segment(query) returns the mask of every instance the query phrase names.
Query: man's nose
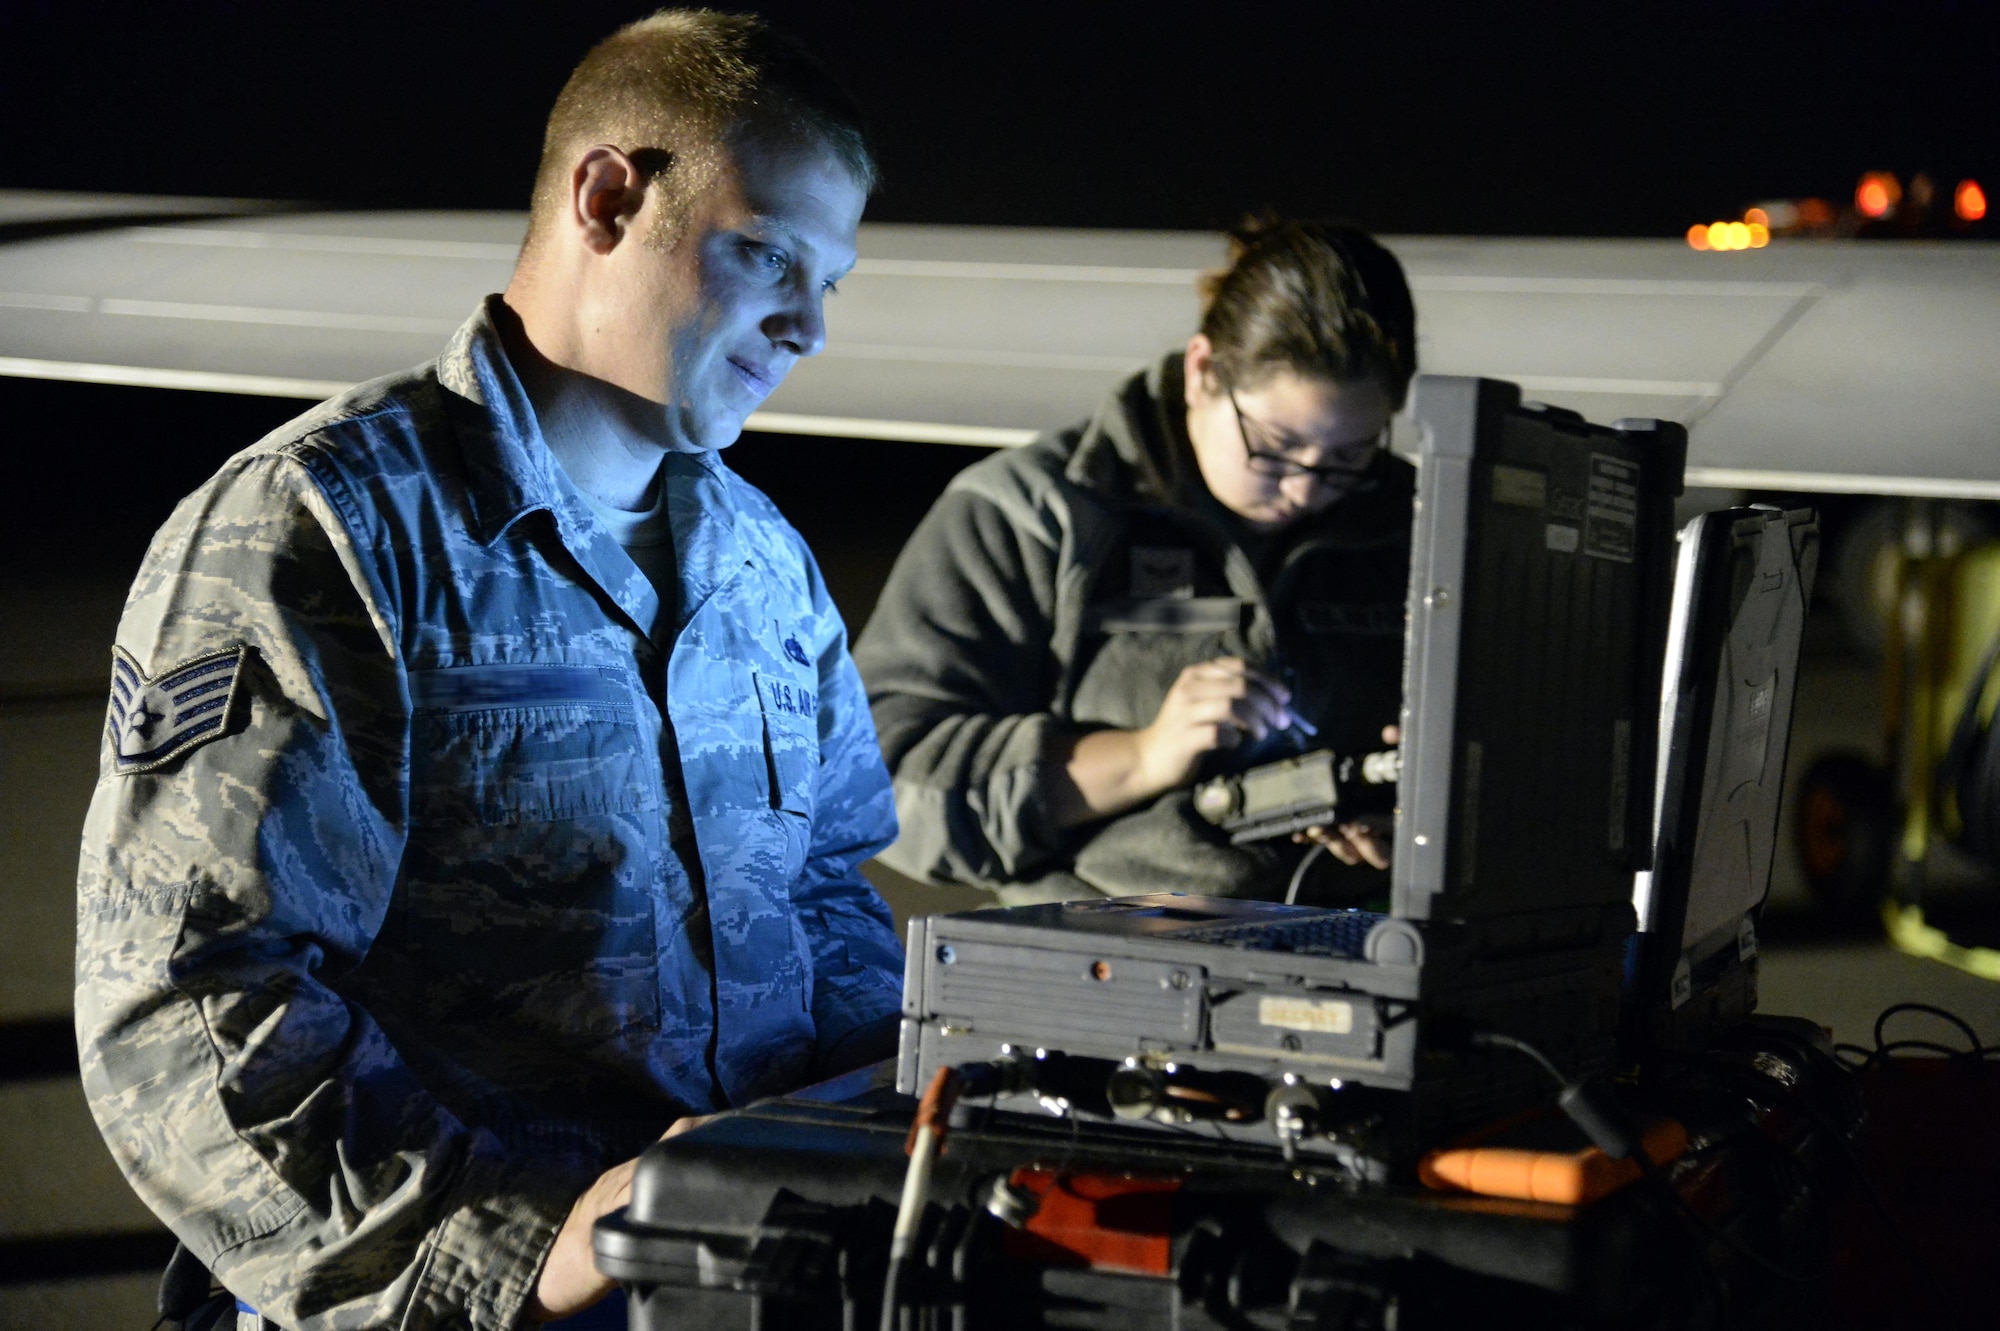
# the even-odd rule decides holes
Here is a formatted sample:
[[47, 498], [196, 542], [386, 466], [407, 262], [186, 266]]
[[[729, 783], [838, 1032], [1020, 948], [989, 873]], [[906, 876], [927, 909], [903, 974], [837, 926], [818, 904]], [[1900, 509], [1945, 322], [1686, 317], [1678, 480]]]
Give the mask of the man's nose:
[[822, 297], [816, 292], [807, 293], [801, 292], [766, 319], [765, 330], [772, 341], [802, 358], [817, 355], [823, 350], [826, 340]]

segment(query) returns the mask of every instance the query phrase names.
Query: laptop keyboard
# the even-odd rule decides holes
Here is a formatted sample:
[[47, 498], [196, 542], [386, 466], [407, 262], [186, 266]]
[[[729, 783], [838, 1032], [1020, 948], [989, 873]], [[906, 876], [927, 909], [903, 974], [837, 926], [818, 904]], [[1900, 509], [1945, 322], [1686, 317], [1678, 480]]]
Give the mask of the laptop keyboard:
[[1337, 957], [1362, 957], [1365, 939], [1376, 922], [1386, 917], [1379, 913], [1355, 910], [1332, 912], [1305, 919], [1285, 921], [1257, 921], [1216, 924], [1175, 932], [1174, 939], [1254, 950]]

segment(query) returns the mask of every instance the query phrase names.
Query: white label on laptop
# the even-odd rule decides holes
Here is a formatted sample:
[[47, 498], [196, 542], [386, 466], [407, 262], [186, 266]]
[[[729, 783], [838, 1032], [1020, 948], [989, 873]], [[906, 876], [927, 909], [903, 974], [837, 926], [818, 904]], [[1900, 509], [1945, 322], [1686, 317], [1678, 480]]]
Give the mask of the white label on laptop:
[[1353, 1004], [1345, 1001], [1263, 996], [1259, 998], [1258, 1017], [1260, 1025], [1299, 1031], [1341, 1035], [1350, 1034], [1353, 1029]]
[[1639, 469], [1637, 465], [1603, 454], [1592, 454], [1587, 513], [1584, 532], [1584, 553], [1594, 557], [1628, 563], [1633, 561], [1637, 539]]

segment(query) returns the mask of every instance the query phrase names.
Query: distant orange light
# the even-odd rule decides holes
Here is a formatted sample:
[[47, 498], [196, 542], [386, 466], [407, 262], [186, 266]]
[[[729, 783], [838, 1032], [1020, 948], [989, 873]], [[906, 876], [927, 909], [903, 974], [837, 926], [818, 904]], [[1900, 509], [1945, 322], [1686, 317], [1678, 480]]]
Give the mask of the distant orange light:
[[1743, 219], [1745, 223], [1753, 227], [1762, 227], [1768, 229], [1770, 222], [1770, 216], [1764, 208], [1752, 207], [1745, 212]]
[[1765, 247], [1770, 243], [1771, 235], [1769, 227], [1760, 223], [1737, 221], [1718, 221], [1705, 225], [1699, 224], [1689, 227], [1685, 238], [1691, 248], [1705, 252], [1730, 252]]
[[1967, 179], [1959, 182], [1954, 194], [1954, 211], [1957, 217], [1968, 222], [1983, 220], [1987, 213], [1987, 200], [1984, 191], [1975, 180]]
[[1869, 172], [1862, 176], [1856, 188], [1855, 203], [1857, 210], [1870, 219], [1881, 219], [1890, 214], [1903, 197], [1900, 183], [1893, 174], [1886, 172]]

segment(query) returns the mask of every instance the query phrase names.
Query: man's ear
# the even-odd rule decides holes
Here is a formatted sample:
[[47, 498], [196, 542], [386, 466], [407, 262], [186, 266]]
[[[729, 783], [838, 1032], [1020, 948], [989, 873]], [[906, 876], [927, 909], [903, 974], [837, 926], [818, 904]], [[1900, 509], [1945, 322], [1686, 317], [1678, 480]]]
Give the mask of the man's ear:
[[570, 220], [589, 251], [601, 255], [610, 254], [625, 237], [631, 223], [644, 206], [648, 178], [627, 154], [613, 145], [601, 144], [590, 147], [580, 156], [571, 173]]

